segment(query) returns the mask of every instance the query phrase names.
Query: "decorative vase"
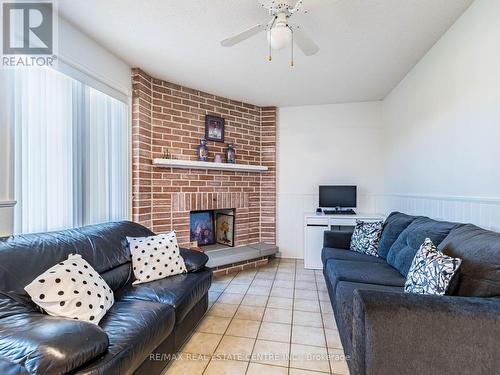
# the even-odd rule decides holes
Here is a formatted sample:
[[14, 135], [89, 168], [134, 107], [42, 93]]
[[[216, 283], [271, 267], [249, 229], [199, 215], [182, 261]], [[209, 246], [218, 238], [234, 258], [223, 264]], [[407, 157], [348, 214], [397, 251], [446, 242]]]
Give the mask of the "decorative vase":
[[226, 157], [227, 163], [230, 163], [235, 164], [236, 162], [236, 158], [235, 160], [236, 155], [235, 154], [235, 150], [233, 144], [229, 144], [227, 149], [226, 152]]
[[215, 154], [214, 162], [216, 163], [220, 163], [222, 162], [222, 158], [221, 155], [217, 154], [216, 156]]
[[206, 145], [206, 140], [207, 139], [203, 138], [200, 140], [200, 144], [197, 148], [197, 152], [198, 160], [201, 161], [207, 161], [208, 159], [208, 148]]

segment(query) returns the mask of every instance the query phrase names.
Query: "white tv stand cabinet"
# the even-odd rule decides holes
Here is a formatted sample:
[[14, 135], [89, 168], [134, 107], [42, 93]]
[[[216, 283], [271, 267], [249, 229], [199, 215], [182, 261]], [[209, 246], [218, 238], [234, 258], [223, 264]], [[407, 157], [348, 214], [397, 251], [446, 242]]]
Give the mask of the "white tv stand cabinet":
[[321, 253], [323, 246], [323, 242], [324, 232], [328, 230], [352, 230], [356, 224], [356, 220], [373, 221], [385, 220], [384, 215], [374, 214], [357, 214], [351, 215], [335, 214], [329, 215], [312, 213], [305, 215], [304, 226], [304, 268], [309, 269], [322, 269], [323, 267], [321, 260]]

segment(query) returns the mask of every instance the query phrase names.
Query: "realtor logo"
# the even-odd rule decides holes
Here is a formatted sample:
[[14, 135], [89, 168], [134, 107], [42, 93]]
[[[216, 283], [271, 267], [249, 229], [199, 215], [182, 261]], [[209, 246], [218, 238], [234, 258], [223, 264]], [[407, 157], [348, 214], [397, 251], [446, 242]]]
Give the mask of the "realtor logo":
[[3, 1], [2, 6], [2, 66], [7, 67], [52, 66], [55, 59], [54, 52], [54, 28], [55, 24], [54, 5], [52, 1], [40, 1], [32, 2], [28, 1], [18, 2], [13, 2]]

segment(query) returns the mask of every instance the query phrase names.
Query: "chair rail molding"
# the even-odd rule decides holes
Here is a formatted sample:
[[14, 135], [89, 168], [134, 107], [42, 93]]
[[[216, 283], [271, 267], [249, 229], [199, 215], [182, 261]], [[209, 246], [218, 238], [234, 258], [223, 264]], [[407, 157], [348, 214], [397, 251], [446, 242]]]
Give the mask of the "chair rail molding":
[[17, 203], [17, 201], [15, 200], [0, 200], [0, 208], [5, 208], [14, 207]]
[[416, 199], [440, 200], [445, 201], [451, 201], [470, 202], [492, 204], [500, 204], [500, 197], [492, 197], [470, 196], [463, 196], [441, 195], [432, 195], [412, 194], [408, 194], [395, 193], [391, 194], [376, 194], [376, 196], [385, 197], [390, 197]]

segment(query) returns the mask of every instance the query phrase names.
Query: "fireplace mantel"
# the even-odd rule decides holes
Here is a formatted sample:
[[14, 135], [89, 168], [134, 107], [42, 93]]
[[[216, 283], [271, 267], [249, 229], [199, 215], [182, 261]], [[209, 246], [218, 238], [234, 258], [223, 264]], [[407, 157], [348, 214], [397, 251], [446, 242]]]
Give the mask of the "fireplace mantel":
[[153, 165], [158, 167], [173, 168], [195, 169], [216, 170], [229, 171], [252, 172], [264, 172], [268, 170], [268, 166], [236, 164], [222, 163], [200, 161], [186, 160], [171, 159], [155, 158], [152, 162]]

